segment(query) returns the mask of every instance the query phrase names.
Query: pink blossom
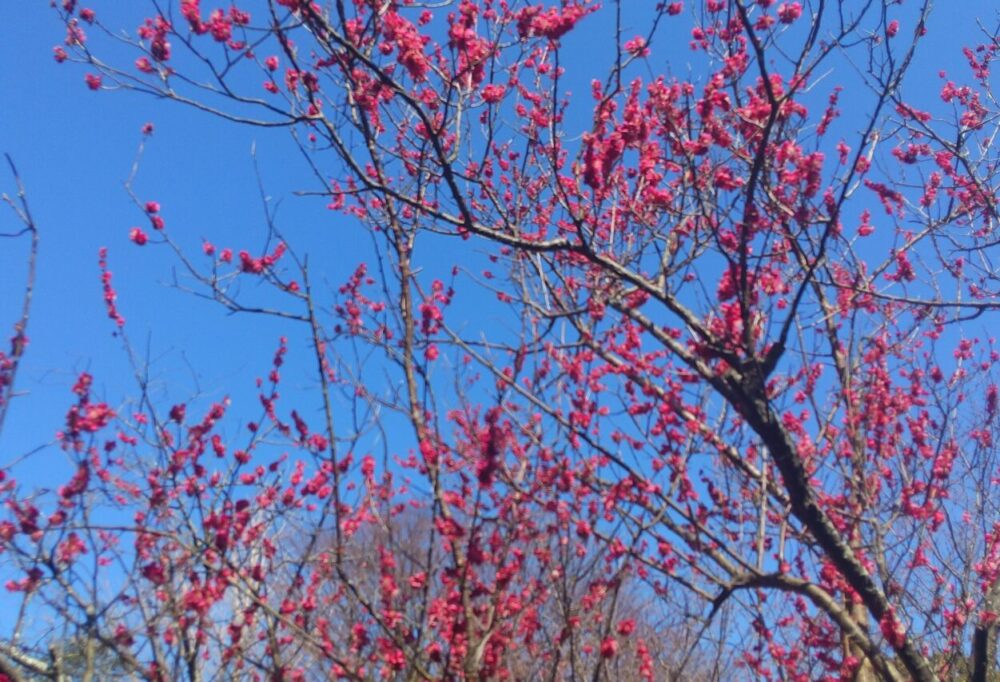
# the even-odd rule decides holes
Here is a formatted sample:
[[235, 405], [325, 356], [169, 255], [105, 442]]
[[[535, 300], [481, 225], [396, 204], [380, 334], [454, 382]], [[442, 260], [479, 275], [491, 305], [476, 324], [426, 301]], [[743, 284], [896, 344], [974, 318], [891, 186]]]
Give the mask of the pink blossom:
[[649, 55], [650, 51], [644, 38], [640, 36], [637, 36], [625, 42], [624, 47], [625, 51], [636, 57], [645, 57]]
[[145, 245], [148, 240], [148, 236], [143, 230], [138, 227], [133, 227], [128, 234], [131, 241], [140, 246]]
[[492, 104], [499, 102], [503, 97], [506, 91], [505, 86], [497, 84], [490, 84], [483, 88], [482, 93], [482, 97], [485, 102]]
[[785, 24], [791, 24], [802, 16], [802, 6], [800, 2], [792, 2], [790, 3], [783, 3], [778, 7], [777, 12], [780, 21]]

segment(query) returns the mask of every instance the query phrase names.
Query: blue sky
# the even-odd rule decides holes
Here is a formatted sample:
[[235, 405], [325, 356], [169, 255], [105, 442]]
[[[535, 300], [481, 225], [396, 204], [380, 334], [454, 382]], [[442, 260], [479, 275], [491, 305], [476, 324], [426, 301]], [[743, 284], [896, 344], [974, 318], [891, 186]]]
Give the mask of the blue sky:
[[[151, 121], [156, 130], [147, 143], [135, 189], [141, 200], [158, 200], [169, 231], [196, 258], [203, 237], [221, 246], [253, 249], [262, 247], [265, 221], [250, 150], [254, 146], [266, 189], [278, 206], [278, 223], [296, 245], [322, 255], [322, 274], [333, 287], [339, 285], [361, 260], [370, 259], [368, 235], [346, 217], [324, 210], [325, 200], [293, 198], [292, 191], [312, 186], [300, 156], [284, 131], [241, 127], [186, 108], [128, 92], [90, 91], [84, 84], [85, 66], [55, 63], [52, 48], [62, 42], [64, 28], [47, 2], [24, 2], [0, 30], [0, 58], [19, 67], [9, 69], [0, 96], [4, 125], [0, 127], [0, 151], [10, 154], [18, 166], [41, 236], [38, 278], [29, 330], [30, 345], [17, 383], [25, 395], [14, 402], [0, 446], [0, 459], [7, 461], [52, 439], [70, 402], [69, 389], [79, 371], [90, 371], [103, 398], [114, 404], [135, 392], [127, 359], [104, 312], [97, 265], [97, 249], [106, 246], [130, 340], [142, 353], [148, 347], [153, 377], [169, 388], [171, 400], [182, 400], [197, 389], [212, 398], [243, 393], [255, 402], [252, 380], [266, 370], [278, 338], [288, 328], [262, 317], [230, 316], [218, 306], [169, 287], [175, 261], [165, 248], [137, 247], [127, 239], [131, 225], [148, 226], [123, 187], [142, 137], [140, 127]], [[0, 242], [0, 330], [9, 329], [19, 310], [28, 241]], [[94, 3], [100, 19], [108, 25], [133, 30], [145, 16], [143, 3]], [[607, 25], [591, 21], [580, 40], [610, 32]], [[94, 31], [95, 52], [106, 55], [113, 42]], [[575, 69], [582, 94], [589, 90], [589, 74]], [[0, 230], [9, 231], [17, 227], [12, 215], [3, 215]], [[9, 175], [0, 175], [0, 187], [9, 192], [15, 187]], [[120, 64], [129, 64], [135, 56], [117, 52]], [[589, 93], [577, 99], [589, 104]]]
[[[91, 91], [84, 86], [82, 66], [54, 63], [51, 49], [62, 40], [63, 28], [47, 2], [24, 2], [0, 31], [0, 58], [12, 66], [4, 78], [0, 151], [9, 153], [17, 164], [42, 238], [37, 287], [29, 330], [30, 346], [17, 387], [31, 394], [15, 401], [0, 447], [5, 461], [52, 438], [69, 403], [68, 387], [79, 370], [91, 370], [109, 402], [133, 391], [126, 358], [103, 309], [97, 262], [98, 247], [106, 246], [131, 340], [142, 351], [148, 345], [156, 376], [169, 379], [178, 400], [191, 390], [193, 377], [199, 375], [199, 388], [214, 397], [242, 388], [253, 397], [253, 378], [266, 370], [281, 330], [261, 318], [230, 317], [216, 306], [169, 287], [174, 261], [164, 249], [138, 248], [127, 240], [131, 225], [148, 227], [124, 190], [145, 122], [154, 124], [135, 187], [141, 199], [159, 201], [170, 232], [196, 254], [202, 238], [253, 250], [263, 245], [264, 221], [250, 150], [254, 144], [266, 184], [276, 200], [284, 199], [278, 213], [281, 226], [293, 226], [296, 237], [316, 238], [315, 245], [344, 253], [343, 246], [362, 233], [337, 229], [339, 218], [325, 211], [318, 200], [287, 200], [292, 189], [303, 186], [300, 160], [283, 132], [235, 127], [189, 110], [128, 93]], [[19, 308], [27, 242], [0, 242], [0, 324], [5, 338]], [[107, 18], [110, 24], [133, 28], [140, 22], [133, 16]], [[9, 231], [16, 226], [8, 210], [0, 223], [0, 230]], [[14, 184], [5, 170], [0, 186], [10, 193]]]
[[[260, 318], [227, 316], [219, 307], [169, 287], [174, 260], [163, 249], [137, 248], [128, 242], [129, 227], [145, 223], [123, 188], [146, 121], [155, 125], [135, 187], [141, 199], [160, 201], [170, 232], [194, 252], [203, 237], [239, 248], [262, 244], [265, 224], [249, 149], [255, 145], [266, 188], [280, 205], [278, 222], [296, 241], [335, 255], [323, 264], [332, 284], [338, 284], [363, 256], [367, 237], [344, 217], [324, 211], [322, 200], [295, 199], [290, 192], [308, 185], [301, 160], [283, 132], [239, 127], [192, 110], [125, 92], [93, 92], [84, 86], [82, 66], [54, 63], [51, 48], [62, 41], [62, 27], [47, 2], [20, 2], [0, 28], [0, 59], [6, 66], [0, 96], [0, 151], [9, 153], [19, 167], [42, 238], [38, 282], [29, 333], [32, 342], [17, 386], [30, 395], [16, 401], [0, 446], [0, 458], [7, 460], [50, 439], [60, 425], [74, 374], [87, 368], [112, 403], [131, 392], [128, 364], [102, 306], [96, 261], [98, 247], [109, 246], [111, 264], [131, 339], [141, 350], [148, 347], [154, 375], [169, 381], [177, 400], [196, 387], [212, 398], [227, 392], [252, 391], [252, 379], [265, 369], [281, 327]], [[957, 0], [939, 4], [912, 74], [925, 73], [929, 99], [940, 85], [935, 73], [942, 68], [964, 76], [957, 36], [978, 40], [975, 17], [992, 20], [995, 10], [990, 0]], [[26, 242], [4, 241], [0, 243], [0, 329], [8, 330], [19, 309]], [[577, 101], [588, 107], [586, 59], [593, 56], [594, 40], [611, 33], [611, 25], [596, 19], [584, 23], [579, 41], [564, 60], [576, 78]], [[143, 3], [97, 3], [96, 8], [107, 25], [133, 29], [142, 19]], [[663, 46], [674, 73], [686, 72], [686, 35], [678, 35], [677, 45]], [[0, 220], [0, 231], [17, 227], [8, 211]], [[0, 188], [13, 190], [10, 175], [0, 174]]]

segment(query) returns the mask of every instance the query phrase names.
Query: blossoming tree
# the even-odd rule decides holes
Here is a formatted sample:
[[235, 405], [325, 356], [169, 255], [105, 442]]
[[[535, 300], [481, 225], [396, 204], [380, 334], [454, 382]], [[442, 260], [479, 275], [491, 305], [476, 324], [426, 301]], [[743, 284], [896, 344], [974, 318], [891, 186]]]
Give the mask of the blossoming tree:
[[[93, 91], [128, 89], [230, 121], [286, 131], [316, 182], [304, 192], [320, 197], [371, 241], [371, 257], [328, 297], [320, 283], [325, 253], [307, 251], [268, 215], [268, 249], [205, 242], [202, 254], [188, 253], [156, 203], [133, 195], [149, 225], [130, 231], [136, 245], [170, 252], [194, 290], [236, 313], [273, 316], [288, 327], [255, 390], [234, 386], [227, 401], [157, 405], [140, 370], [132, 405], [108, 405], [94, 398], [92, 377], [80, 376], [59, 439], [76, 473], [54, 492], [30, 490], [4, 469], [0, 567], [21, 607], [0, 640], [0, 679], [520, 679], [987, 680], [994, 666], [1000, 597], [1000, 511], [990, 490], [998, 476], [996, 348], [985, 329], [997, 305], [997, 105], [989, 75], [1000, 41], [987, 31], [964, 50], [969, 69], [927, 96], [927, 75], [910, 68], [936, 18], [924, 2], [725, 0], [647, 3], [358, 0], [150, 4], [148, 18], [132, 34], [104, 24], [101, 11], [62, 0], [53, 9], [67, 29], [54, 58], [82, 65], [81, 78]], [[292, 348], [308, 348], [312, 388], [284, 391], [281, 372]], [[10, 398], [28, 313], [0, 361], [0, 411]], [[110, 324], [129, 339], [105, 254], [99, 260]], [[572, 39], [591, 22], [608, 28], [610, 49], [585, 50]], [[688, 74], [659, 57], [679, 35], [690, 46]], [[247, 430], [228, 423], [227, 411], [259, 406]], [[570, 98], [566, 82], [593, 79], [590, 92]], [[38, 234], [25, 205], [15, 200], [29, 236]], [[101, 56], [131, 50], [126, 64]]]

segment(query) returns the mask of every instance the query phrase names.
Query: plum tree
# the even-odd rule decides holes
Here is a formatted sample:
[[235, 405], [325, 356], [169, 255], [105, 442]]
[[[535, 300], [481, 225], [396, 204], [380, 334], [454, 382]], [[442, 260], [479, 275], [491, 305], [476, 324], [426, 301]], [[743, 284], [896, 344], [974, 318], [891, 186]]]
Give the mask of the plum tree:
[[[932, 96], [912, 64], [935, 20], [929, 2], [719, 0], [649, 3], [345, 0], [264, 0], [217, 7], [149, 2], [149, 16], [134, 34], [103, 24], [103, 12], [66, 0], [55, 5], [67, 33], [54, 58], [79, 65], [87, 88], [133, 91], [239, 124], [286, 130], [316, 182], [307, 189], [370, 238], [370, 257], [329, 298], [318, 285], [326, 253], [311, 252], [269, 215], [266, 250], [210, 244], [192, 255], [162, 220], [160, 205], [132, 195], [150, 226], [129, 233], [136, 246], [169, 250], [193, 289], [235, 312], [277, 317], [287, 328], [268, 371], [249, 398], [261, 407], [247, 434], [227, 427], [227, 410], [244, 397], [158, 406], [140, 372], [135, 404], [126, 409], [95, 400], [89, 375], [80, 376], [59, 442], [76, 472], [58, 491], [38, 495], [5, 477], [0, 563], [24, 606], [0, 649], [2, 675], [93, 678], [98, 653], [140, 679], [594, 679], [987, 680], [995, 664], [1000, 586], [1000, 514], [989, 490], [998, 476], [996, 348], [984, 327], [997, 308], [997, 105], [989, 71], [1000, 45], [993, 32], [963, 48], [969, 72], [942, 79]], [[299, 346], [312, 362], [312, 389], [282, 396], [282, 365]], [[108, 315], [127, 343], [128, 333], [103, 252], [101, 266]], [[23, 341], [0, 361], [0, 390], [8, 397]], [[608, 28], [610, 49], [573, 41], [594, 24]], [[668, 56], [678, 35], [691, 50], [686, 76]], [[68, 673], [57, 643], [74, 642], [76, 672]], [[567, 84], [590, 81], [590, 92], [571, 98]]]

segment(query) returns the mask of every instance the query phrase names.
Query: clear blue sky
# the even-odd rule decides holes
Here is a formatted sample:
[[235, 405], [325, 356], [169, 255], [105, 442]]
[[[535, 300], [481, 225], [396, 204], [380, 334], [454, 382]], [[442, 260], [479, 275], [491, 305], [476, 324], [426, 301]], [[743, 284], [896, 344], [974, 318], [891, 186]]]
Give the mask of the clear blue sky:
[[[197, 374], [199, 387], [215, 398], [225, 392], [252, 394], [252, 379], [265, 370], [281, 327], [253, 317], [231, 318], [216, 306], [167, 287], [173, 261], [164, 249], [138, 248], [127, 241], [129, 227], [144, 223], [123, 189], [145, 121], [156, 125], [136, 187], [141, 198], [160, 201], [169, 229], [194, 252], [203, 236], [238, 248], [259, 246], [263, 235], [262, 213], [249, 151], [255, 141], [269, 194], [283, 200], [278, 223], [300, 243], [306, 241], [331, 255], [329, 280], [337, 285], [360, 257], [364, 234], [344, 218], [325, 211], [321, 200], [294, 199], [290, 191], [307, 185], [299, 157], [282, 132], [242, 128], [181, 107], [123, 92], [91, 92], [83, 83], [84, 69], [77, 65], [57, 65], [51, 49], [63, 39], [62, 27], [47, 2], [22, 0], [9, 8], [0, 28], [0, 63], [5, 64], [0, 90], [0, 151], [10, 153], [19, 166], [42, 237], [36, 298], [29, 331], [31, 342], [18, 387], [31, 395], [16, 401], [0, 446], [0, 462], [51, 439], [69, 403], [68, 389], [77, 371], [88, 369], [112, 404], [132, 392], [126, 360], [104, 314], [96, 264], [97, 248], [107, 246], [131, 340], [141, 348], [149, 338], [154, 375], [173, 385], [175, 399], [185, 398]], [[942, 68], [964, 76], [958, 36], [978, 40], [974, 18], [995, 22], [995, 4], [989, 0], [939, 1], [928, 38], [911, 73], [926, 73], [930, 98], [940, 85], [935, 73]], [[0, 240], [0, 332], [5, 340], [19, 306], [26, 244]], [[94, 7], [108, 24], [133, 29], [141, 21], [142, 2], [97, 2]], [[572, 71], [587, 77], [584, 61], [563, 60]], [[0, 187], [9, 192], [14, 186], [5, 169], [0, 175]], [[609, 25], [592, 22], [586, 31], [610, 32]], [[3, 215], [0, 231], [16, 226], [10, 215]], [[591, 52], [578, 47], [572, 58], [585, 61]], [[678, 34], [677, 54], [682, 54], [688, 37]], [[684, 73], [683, 64], [672, 64], [674, 73]]]
[[[254, 142], [269, 192], [282, 201], [278, 216], [282, 227], [328, 251], [349, 254], [344, 245], [363, 236], [323, 208], [323, 202], [291, 199], [291, 190], [308, 185], [300, 175], [301, 161], [283, 132], [235, 127], [189, 110], [125, 92], [91, 92], [84, 84], [82, 66], [54, 63], [51, 49], [62, 41], [64, 30], [47, 2], [20, 2], [0, 28], [0, 57], [7, 66], [0, 90], [0, 151], [9, 153], [18, 165], [41, 236], [38, 282], [29, 330], [31, 342], [17, 387], [32, 394], [14, 402], [0, 448], [4, 462], [52, 438], [70, 402], [68, 390], [78, 370], [90, 370], [110, 403], [134, 391], [124, 353], [104, 312], [97, 266], [97, 248], [106, 245], [132, 343], [143, 349], [149, 338], [154, 375], [175, 386], [173, 398], [184, 399], [192, 387], [192, 373], [199, 373], [199, 387], [213, 397], [240, 391], [254, 399], [252, 378], [266, 371], [281, 328], [260, 318], [228, 317], [216, 306], [168, 287], [175, 261], [164, 248], [138, 248], [127, 239], [131, 225], [148, 226], [123, 189], [146, 121], [155, 123], [136, 186], [140, 198], [159, 201], [170, 232], [197, 255], [202, 236], [237, 248], [260, 249], [265, 224], [249, 149]], [[1, 240], [0, 245], [0, 333], [5, 341], [19, 309], [27, 241]], [[138, 13], [111, 16], [99, 3], [95, 7], [111, 25], [134, 29], [139, 23]], [[3, 191], [13, 191], [13, 182], [5, 168], [0, 181]], [[0, 231], [16, 227], [13, 216], [4, 211]], [[102, 3], [118, 10], [143, 3]]]

